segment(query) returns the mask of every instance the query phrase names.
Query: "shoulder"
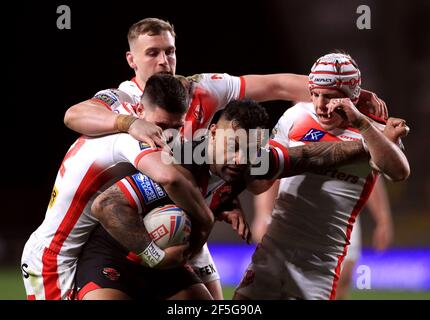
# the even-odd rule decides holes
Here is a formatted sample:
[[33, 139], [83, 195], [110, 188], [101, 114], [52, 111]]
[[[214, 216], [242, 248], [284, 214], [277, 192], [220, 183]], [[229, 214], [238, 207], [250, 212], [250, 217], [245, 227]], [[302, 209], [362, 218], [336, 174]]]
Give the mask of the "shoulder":
[[296, 104], [290, 108], [286, 110], [279, 120], [279, 123], [291, 122], [301, 118], [305, 115], [308, 114], [312, 113], [314, 109], [312, 103], [307, 103], [301, 102]]

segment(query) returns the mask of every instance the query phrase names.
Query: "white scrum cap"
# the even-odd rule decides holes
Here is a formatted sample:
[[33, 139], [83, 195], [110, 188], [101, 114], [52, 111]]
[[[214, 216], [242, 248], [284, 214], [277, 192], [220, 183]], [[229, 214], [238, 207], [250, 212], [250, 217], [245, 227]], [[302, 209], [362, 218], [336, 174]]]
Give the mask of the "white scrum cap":
[[309, 75], [309, 86], [310, 90], [317, 88], [322, 89], [336, 89], [346, 94], [347, 97], [350, 98], [353, 103], [357, 103], [361, 89], [360, 87], [361, 83], [361, 74], [356, 63], [349, 55], [340, 53], [332, 53], [320, 57], [314, 64]]

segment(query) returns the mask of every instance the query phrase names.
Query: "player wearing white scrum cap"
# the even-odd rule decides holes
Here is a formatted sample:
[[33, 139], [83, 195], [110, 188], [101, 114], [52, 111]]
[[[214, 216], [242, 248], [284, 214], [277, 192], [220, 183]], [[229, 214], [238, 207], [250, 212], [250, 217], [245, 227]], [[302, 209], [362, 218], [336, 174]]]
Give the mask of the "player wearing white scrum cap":
[[[281, 179], [267, 192], [266, 203], [275, 203], [272, 213], [272, 220], [262, 241], [258, 246], [253, 256], [252, 261], [235, 293], [235, 299], [334, 299], [342, 261], [346, 254], [352, 229], [357, 216], [368, 198], [379, 173], [369, 165], [369, 159], [364, 159], [352, 165], [334, 167]], [[309, 76], [309, 87], [313, 103], [299, 103], [286, 111], [275, 126], [273, 139], [278, 143], [288, 147], [325, 141], [346, 141], [363, 140], [367, 143], [372, 161], [394, 180], [405, 180], [409, 174], [409, 166], [406, 158], [399, 148], [392, 143], [408, 133], [404, 120], [389, 118], [383, 135], [372, 120], [360, 113], [354, 104], [360, 94], [361, 75], [357, 66], [351, 57], [345, 54], [331, 53], [320, 58], [314, 63]]]
[[361, 87], [361, 74], [356, 63], [349, 55], [340, 53], [330, 53], [319, 58], [314, 64], [311, 69], [311, 72], [309, 76], [309, 86], [311, 90], [318, 88], [323, 89], [328, 88], [337, 89], [345, 94], [353, 103], [357, 102], [360, 95]]

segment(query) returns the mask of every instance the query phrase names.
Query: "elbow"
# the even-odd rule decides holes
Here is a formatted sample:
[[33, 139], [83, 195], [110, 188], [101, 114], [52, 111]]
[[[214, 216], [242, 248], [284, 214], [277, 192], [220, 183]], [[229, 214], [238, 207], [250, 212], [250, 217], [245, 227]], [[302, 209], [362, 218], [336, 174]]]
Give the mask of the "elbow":
[[108, 216], [108, 212], [112, 209], [112, 205], [109, 200], [109, 198], [102, 196], [104, 195], [99, 195], [94, 201], [91, 206], [91, 211], [93, 216], [98, 219], [101, 224], [103, 225], [108, 224], [109, 220]]
[[172, 188], [179, 186], [181, 177], [179, 173], [180, 172], [173, 172], [169, 170], [168, 171], [160, 172], [155, 175], [157, 176], [151, 177], [151, 178], [158, 183], [163, 186], [166, 190]]
[[399, 182], [404, 181], [409, 177], [410, 173], [410, 168], [409, 163], [406, 159], [398, 166], [389, 172], [383, 170], [384, 175], [390, 180], [393, 182]]
[[390, 175], [389, 178], [394, 182], [399, 182], [404, 181], [409, 178], [410, 173], [410, 169], [409, 165], [406, 165], [401, 168], [401, 169], [396, 171], [395, 174]]
[[97, 197], [94, 201], [91, 206], [91, 211], [94, 217], [95, 217], [99, 220], [101, 219], [102, 215], [102, 209], [103, 207], [101, 203], [100, 197]]
[[64, 123], [68, 128], [73, 130], [73, 126], [74, 120], [76, 117], [76, 105], [72, 106], [66, 111], [64, 118]]

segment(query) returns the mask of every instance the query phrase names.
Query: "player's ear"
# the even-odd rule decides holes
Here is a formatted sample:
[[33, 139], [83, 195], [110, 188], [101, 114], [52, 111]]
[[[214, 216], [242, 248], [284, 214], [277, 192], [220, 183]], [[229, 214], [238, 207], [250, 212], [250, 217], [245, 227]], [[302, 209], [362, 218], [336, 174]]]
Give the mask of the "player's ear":
[[137, 67], [134, 61], [134, 57], [131, 51], [127, 51], [126, 54], [126, 59], [130, 67], [135, 70]]
[[144, 113], [144, 106], [140, 101], [137, 106], [136, 111], [138, 115], [142, 115], [143, 117]]
[[217, 125], [215, 124], [211, 124], [209, 129], [210, 133], [210, 137], [213, 138], [215, 137], [216, 133]]

